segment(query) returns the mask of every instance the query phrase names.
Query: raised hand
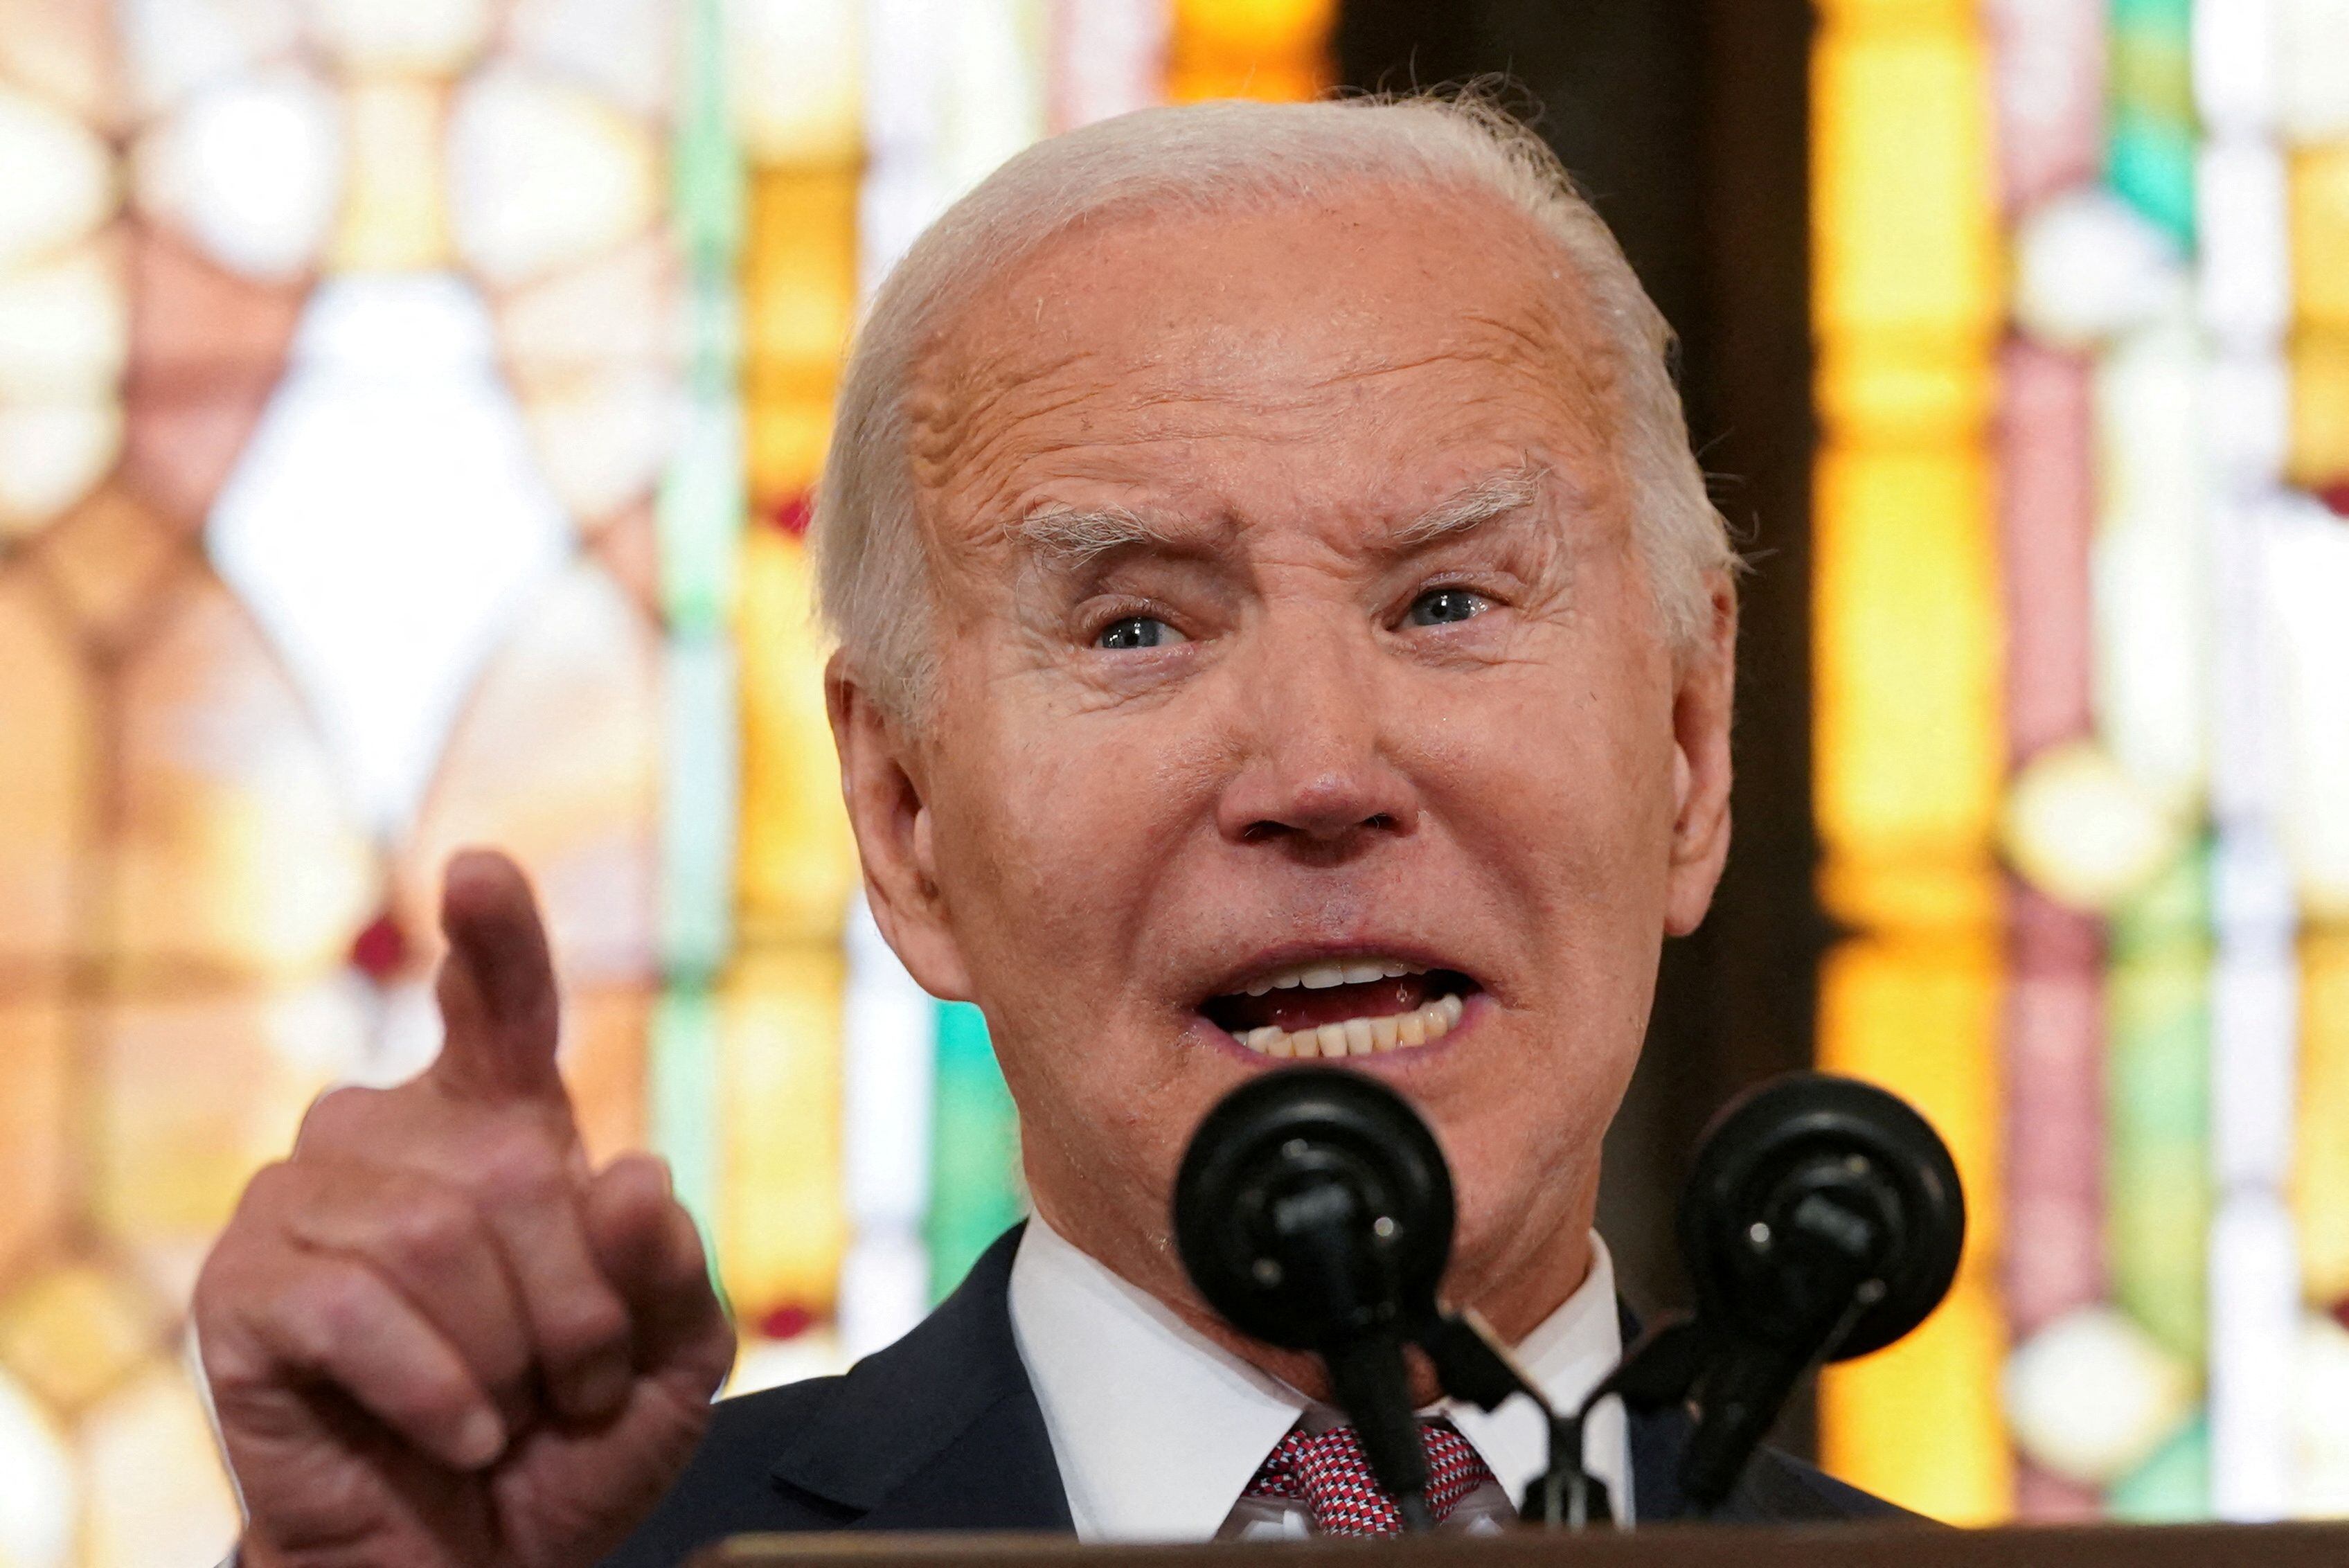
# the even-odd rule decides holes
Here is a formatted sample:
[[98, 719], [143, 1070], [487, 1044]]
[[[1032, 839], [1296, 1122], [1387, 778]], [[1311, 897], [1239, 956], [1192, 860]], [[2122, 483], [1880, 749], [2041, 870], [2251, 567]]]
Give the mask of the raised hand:
[[560, 1568], [592, 1563], [616, 1543], [667, 1488], [708, 1424], [709, 1399], [730, 1366], [734, 1340], [710, 1287], [699, 1239], [657, 1159], [629, 1155], [591, 1170], [554, 1062], [558, 1008], [543, 930], [523, 875], [502, 855], [472, 851], [448, 867], [441, 918], [450, 948], [438, 983], [446, 1042], [430, 1069], [397, 1088], [335, 1090], [312, 1107], [290, 1158], [258, 1174], [203, 1270], [194, 1298], [198, 1336], [229, 1455], [247, 1507], [246, 1568], [302, 1564]]

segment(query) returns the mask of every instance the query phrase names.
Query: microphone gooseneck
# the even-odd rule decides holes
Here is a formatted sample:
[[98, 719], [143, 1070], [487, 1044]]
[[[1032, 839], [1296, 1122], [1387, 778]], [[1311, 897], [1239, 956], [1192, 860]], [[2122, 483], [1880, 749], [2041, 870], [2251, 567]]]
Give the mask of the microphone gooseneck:
[[1174, 1233], [1185, 1266], [1209, 1304], [1239, 1330], [1274, 1345], [1314, 1352], [1324, 1361], [1336, 1401], [1352, 1420], [1370, 1466], [1412, 1529], [1428, 1529], [1426, 1459], [1409, 1391], [1403, 1347], [1437, 1316], [1435, 1293], [1449, 1254], [1454, 1205], [1448, 1170], [1431, 1132], [1398, 1095], [1364, 1075], [1302, 1065], [1257, 1076], [1218, 1104], [1195, 1132], [1177, 1176]]

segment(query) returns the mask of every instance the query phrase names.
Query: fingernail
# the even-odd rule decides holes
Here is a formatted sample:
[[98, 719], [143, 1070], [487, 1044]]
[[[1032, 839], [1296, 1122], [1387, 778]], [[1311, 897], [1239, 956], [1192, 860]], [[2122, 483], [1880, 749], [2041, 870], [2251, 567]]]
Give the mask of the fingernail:
[[471, 1469], [485, 1468], [500, 1457], [505, 1446], [504, 1423], [489, 1409], [476, 1409], [465, 1417], [457, 1434], [456, 1457], [464, 1468]]

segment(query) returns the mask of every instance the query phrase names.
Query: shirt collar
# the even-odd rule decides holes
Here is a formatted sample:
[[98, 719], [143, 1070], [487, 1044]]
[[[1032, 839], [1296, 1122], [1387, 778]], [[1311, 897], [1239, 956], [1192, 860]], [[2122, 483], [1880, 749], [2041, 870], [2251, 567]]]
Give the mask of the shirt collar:
[[1306, 1408], [1306, 1397], [1196, 1333], [1155, 1298], [1121, 1278], [1031, 1217], [1013, 1264], [1009, 1297], [1014, 1334], [1051, 1438], [1076, 1532], [1082, 1541], [1205, 1541], [1212, 1538], [1262, 1461]]
[[[1214, 1537], [1268, 1453], [1309, 1408], [1306, 1397], [1197, 1333], [1154, 1297], [1128, 1282], [1031, 1217], [1012, 1267], [1009, 1300], [1014, 1334], [1051, 1438], [1078, 1535], [1085, 1541], [1205, 1541]], [[1516, 1347], [1516, 1359], [1553, 1402], [1570, 1408], [1617, 1364], [1621, 1349], [1611, 1259], [1594, 1232], [1590, 1272], [1575, 1293]], [[1547, 1435], [1542, 1417], [1522, 1399], [1489, 1414], [1449, 1400], [1438, 1407], [1474, 1446], [1514, 1499], [1546, 1465]], [[1610, 1401], [1590, 1423], [1589, 1463], [1619, 1501], [1626, 1499], [1627, 1450], [1619, 1407]]]

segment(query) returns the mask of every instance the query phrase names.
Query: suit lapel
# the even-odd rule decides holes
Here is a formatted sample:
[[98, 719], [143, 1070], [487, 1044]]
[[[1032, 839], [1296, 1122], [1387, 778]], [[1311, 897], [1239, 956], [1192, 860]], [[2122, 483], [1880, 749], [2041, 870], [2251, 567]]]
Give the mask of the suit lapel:
[[905, 1338], [858, 1363], [812, 1411], [771, 1467], [775, 1483], [841, 1511], [847, 1528], [903, 1531], [980, 1529], [1065, 1532], [1071, 1528], [1067, 1501], [1044, 1422], [1011, 1332], [1008, 1282], [1021, 1229], [1016, 1226], [988, 1248], [953, 1294]]

